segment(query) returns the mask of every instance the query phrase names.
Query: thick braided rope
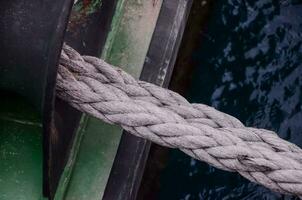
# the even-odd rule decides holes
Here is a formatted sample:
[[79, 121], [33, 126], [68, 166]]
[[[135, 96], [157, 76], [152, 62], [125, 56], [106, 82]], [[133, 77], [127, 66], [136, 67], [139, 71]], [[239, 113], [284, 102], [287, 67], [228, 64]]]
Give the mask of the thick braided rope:
[[177, 148], [194, 158], [203, 161], [218, 168], [229, 171], [236, 171], [248, 179], [280, 193], [297, 195], [302, 198], [302, 151], [299, 147], [280, 138], [274, 132], [262, 129], [246, 127], [237, 119], [203, 104], [191, 104], [178, 94], [171, 91], [143, 81], [138, 81], [119, 68], [112, 66], [100, 59], [88, 56], [82, 56], [70, 47], [64, 44], [60, 60], [57, 84], [57, 95], [79, 110], [111, 124], [118, 124], [130, 133], [167, 147]]

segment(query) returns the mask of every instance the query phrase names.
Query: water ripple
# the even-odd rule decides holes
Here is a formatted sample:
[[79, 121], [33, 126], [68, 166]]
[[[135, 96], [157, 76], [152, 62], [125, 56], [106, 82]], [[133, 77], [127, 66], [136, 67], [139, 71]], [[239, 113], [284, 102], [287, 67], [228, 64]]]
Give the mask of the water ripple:
[[[207, 28], [207, 32], [203, 32], [199, 48], [192, 58], [196, 62], [197, 69], [193, 79], [192, 86], [187, 97], [193, 102], [200, 102], [215, 106], [219, 109], [237, 117], [247, 125], [275, 130], [280, 136], [302, 147], [302, 6], [302, 0], [285, 0], [281, 1], [269, 0], [232, 0], [224, 1], [220, 0], [217, 5]], [[228, 173], [220, 171], [200, 162], [195, 162], [181, 153], [175, 151], [172, 156], [169, 165], [164, 174], [162, 184], [164, 188], [161, 192], [161, 199], [220, 199], [228, 200], [233, 199], [296, 199], [293, 197], [286, 197], [272, 192], [258, 185], [252, 183], [233, 173]], [[173, 178], [173, 186], [169, 186]]]

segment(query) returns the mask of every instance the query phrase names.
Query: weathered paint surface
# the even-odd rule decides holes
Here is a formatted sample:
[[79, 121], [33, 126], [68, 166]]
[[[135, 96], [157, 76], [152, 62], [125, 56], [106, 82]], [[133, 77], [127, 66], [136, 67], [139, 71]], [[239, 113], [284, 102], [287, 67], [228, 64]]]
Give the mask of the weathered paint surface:
[[31, 108], [31, 106], [18, 96], [11, 96], [11, 95], [1, 93], [0, 114], [0, 200], [25, 200], [42, 199], [42, 129], [41, 120], [36, 111]]
[[115, 23], [109, 36], [108, 35], [108, 39], [103, 56], [107, 61], [115, 65], [123, 67], [126, 71], [130, 73], [137, 78], [138, 78], [142, 69], [149, 46], [159, 13], [162, 4], [162, 0], [153, 1], [149, 0], [121, 0], [119, 8], [117, 15], [115, 19]]
[[[81, 197], [81, 199], [99, 199], [104, 187], [106, 186], [107, 174], [103, 173], [111, 169], [112, 162], [110, 162], [115, 155], [116, 149], [111, 147], [118, 145], [113, 143], [119, 142], [111, 139], [115, 137], [114, 132], [105, 131], [110, 125], [105, 124], [94, 118], [84, 117], [79, 129], [77, 136], [74, 141], [69, 160], [64, 171], [55, 199], [57, 200], [66, 199], [77, 199]], [[101, 132], [105, 134], [99, 134]]]
[[[60, 183], [59, 189], [56, 196], [56, 200], [66, 199], [70, 200], [83, 199], [101, 199], [103, 195], [119, 144], [122, 131], [120, 128], [106, 124], [92, 117], [84, 116], [79, 130], [73, 146], [73, 154], [71, 155]], [[123, 66], [125, 70], [138, 78], [143, 66], [157, 19], [162, 2], [161, 0], [156, 1], [142, 0], [119, 0], [111, 28], [102, 57], [109, 62], [119, 66]], [[79, 140], [82, 143], [79, 145]]]

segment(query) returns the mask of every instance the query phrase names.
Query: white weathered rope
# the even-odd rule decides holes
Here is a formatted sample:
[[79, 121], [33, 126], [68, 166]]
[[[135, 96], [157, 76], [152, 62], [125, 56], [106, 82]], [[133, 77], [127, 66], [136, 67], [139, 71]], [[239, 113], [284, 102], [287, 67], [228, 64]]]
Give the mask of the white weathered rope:
[[246, 127], [237, 119], [203, 104], [191, 104], [178, 94], [171, 91], [143, 81], [138, 81], [119, 68], [114, 67], [100, 59], [88, 56], [82, 56], [68, 46], [64, 45], [60, 60], [57, 84], [57, 95], [79, 110], [112, 124], [116, 124], [121, 126], [130, 133], [167, 147], [177, 148], [194, 158], [203, 161], [218, 168], [229, 171], [236, 171], [248, 179], [280, 193], [297, 195], [302, 198], [302, 151], [299, 147], [280, 138], [274, 132], [262, 129]]

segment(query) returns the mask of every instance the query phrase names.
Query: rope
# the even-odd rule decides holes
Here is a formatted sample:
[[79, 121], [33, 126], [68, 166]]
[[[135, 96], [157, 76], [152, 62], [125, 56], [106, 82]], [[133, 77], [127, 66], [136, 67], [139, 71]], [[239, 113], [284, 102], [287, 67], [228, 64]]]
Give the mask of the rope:
[[274, 191], [286, 194], [290, 194], [302, 197], [302, 150], [297, 146], [282, 139], [275, 133], [269, 130], [246, 127], [237, 119], [203, 104], [191, 104], [177, 93], [143, 81], [138, 81], [122, 70], [107, 63], [100, 59], [89, 56], [82, 56], [70, 47], [64, 44], [58, 69], [57, 88], [57, 95], [75, 108], [111, 124], [116, 124], [136, 136], [144, 138], [161, 145], [172, 148], [177, 148], [194, 158], [205, 162], [220, 169], [228, 171], [237, 172], [251, 181], [262, 185]]

